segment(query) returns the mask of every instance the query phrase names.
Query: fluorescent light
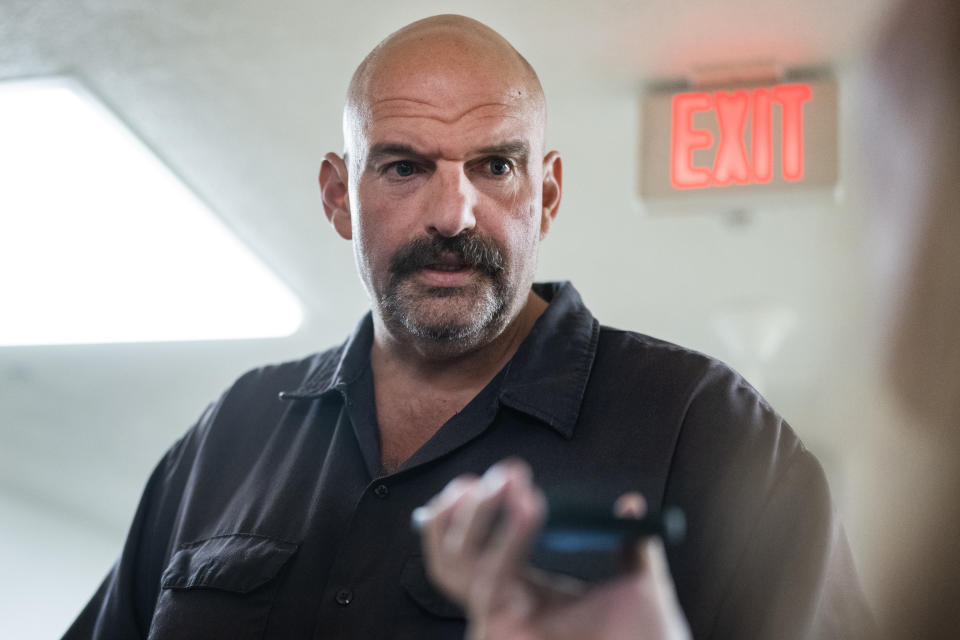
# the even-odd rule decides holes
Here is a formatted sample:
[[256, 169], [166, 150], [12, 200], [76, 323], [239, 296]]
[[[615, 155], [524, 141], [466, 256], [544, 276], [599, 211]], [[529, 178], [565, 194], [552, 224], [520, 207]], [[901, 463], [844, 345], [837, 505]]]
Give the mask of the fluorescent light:
[[76, 82], [64, 78], [0, 83], [0, 345], [54, 344], [223, 339], [288, 336], [298, 329], [302, 318], [297, 299], [138, 138]]

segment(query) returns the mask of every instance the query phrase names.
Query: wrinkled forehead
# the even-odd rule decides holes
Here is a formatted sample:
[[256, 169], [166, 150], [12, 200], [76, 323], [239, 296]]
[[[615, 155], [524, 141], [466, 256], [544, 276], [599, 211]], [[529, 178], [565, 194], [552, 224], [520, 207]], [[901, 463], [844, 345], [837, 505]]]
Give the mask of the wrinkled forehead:
[[455, 130], [500, 129], [507, 128], [525, 132], [529, 137], [542, 138], [543, 116], [540, 103], [525, 85], [507, 76], [491, 75], [485, 78], [478, 75], [445, 69], [422, 69], [408, 73], [398, 73], [378, 79], [366, 97], [361, 117], [357, 122], [358, 132], [368, 136], [385, 129], [392, 129], [416, 122]]
[[541, 86], [532, 68], [507, 42], [498, 36], [467, 34], [457, 30], [442, 29], [391, 37], [376, 48], [358, 68], [351, 84], [344, 113], [344, 136], [348, 150], [362, 148], [376, 125], [402, 118], [426, 118], [449, 124], [467, 118], [479, 123], [485, 120], [493, 127], [497, 118], [511, 122], [516, 127], [530, 129], [531, 143], [542, 145], [545, 122], [545, 105]]

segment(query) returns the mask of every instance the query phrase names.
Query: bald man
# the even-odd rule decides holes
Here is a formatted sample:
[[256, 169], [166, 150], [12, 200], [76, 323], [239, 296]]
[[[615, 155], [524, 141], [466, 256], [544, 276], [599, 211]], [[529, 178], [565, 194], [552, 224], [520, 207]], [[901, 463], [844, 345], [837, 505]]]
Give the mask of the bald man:
[[[856, 638], [865, 611], [844, 537], [833, 512], [821, 468], [779, 416], [734, 372], [705, 356], [641, 335], [600, 326], [570, 284], [534, 284], [538, 248], [558, 214], [563, 171], [559, 154], [545, 151], [545, 101], [534, 70], [502, 37], [478, 22], [457, 16], [439, 16], [411, 24], [388, 37], [362, 62], [351, 81], [343, 118], [345, 154], [327, 154], [318, 175], [325, 213], [338, 234], [350, 241], [372, 308], [343, 345], [295, 362], [257, 369], [241, 377], [166, 454], [148, 483], [121, 558], [66, 636], [70, 638], [506, 638]], [[611, 579], [597, 556], [540, 553], [533, 569], [526, 553], [544, 515], [544, 498], [535, 483], [572, 501], [607, 505], [627, 518], [672, 504], [686, 511], [690, 535], [666, 557], [660, 544], [646, 542], [628, 550], [625, 572]], [[422, 539], [408, 525], [413, 508], [426, 504]]]

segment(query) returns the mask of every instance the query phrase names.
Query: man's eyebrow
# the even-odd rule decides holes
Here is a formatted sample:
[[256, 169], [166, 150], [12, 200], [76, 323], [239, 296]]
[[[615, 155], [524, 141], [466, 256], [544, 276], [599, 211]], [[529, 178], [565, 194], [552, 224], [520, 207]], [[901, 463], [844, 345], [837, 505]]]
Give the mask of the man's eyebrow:
[[377, 143], [372, 146], [368, 155], [371, 157], [388, 155], [417, 156], [425, 155], [418, 152], [410, 145], [399, 143]]
[[[516, 159], [520, 165], [525, 164], [529, 155], [529, 146], [524, 140], [515, 140], [507, 142], [483, 147], [475, 150], [472, 154], [487, 156], [502, 156]], [[367, 166], [374, 164], [386, 156], [395, 156], [419, 158], [428, 158], [430, 155], [418, 151], [408, 144], [384, 142], [372, 145], [367, 158]]]
[[425, 157], [425, 155], [417, 151], [411, 146], [407, 144], [385, 142], [372, 145], [367, 155], [366, 166], [368, 170], [385, 157], [394, 156], [421, 158]]
[[520, 165], [525, 164], [529, 155], [529, 146], [524, 140], [515, 140], [500, 144], [481, 148], [475, 151], [478, 155], [501, 156], [516, 159]]

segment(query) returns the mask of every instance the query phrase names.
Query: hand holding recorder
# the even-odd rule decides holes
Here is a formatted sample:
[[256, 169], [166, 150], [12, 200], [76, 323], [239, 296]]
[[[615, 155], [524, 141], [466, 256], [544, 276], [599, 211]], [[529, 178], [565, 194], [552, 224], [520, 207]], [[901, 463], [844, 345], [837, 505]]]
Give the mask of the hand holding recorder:
[[[529, 565], [526, 554], [535, 541], [542, 544], [565, 540], [585, 545], [609, 539], [611, 527], [598, 525], [596, 517], [582, 518], [564, 514], [537, 539], [546, 518], [546, 504], [542, 493], [532, 484], [529, 466], [518, 460], [508, 460], [493, 466], [480, 478], [465, 475], [455, 479], [427, 505], [415, 511], [414, 522], [421, 531], [428, 572], [435, 584], [466, 611], [469, 623], [467, 637], [473, 640], [525, 639], [536, 640], [587, 639], [680, 640], [691, 636], [677, 601], [661, 540], [649, 533], [670, 536], [682, 535], [682, 521], [677, 514], [665, 513], [662, 519], [644, 520], [645, 505], [640, 494], [626, 494], [617, 501], [613, 533], [621, 539], [632, 529], [633, 535], [623, 555], [630, 571], [605, 583], [589, 585], [569, 577], [540, 571]], [[621, 528], [617, 523], [633, 519], [637, 522]], [[573, 527], [577, 520], [585, 526]]]

